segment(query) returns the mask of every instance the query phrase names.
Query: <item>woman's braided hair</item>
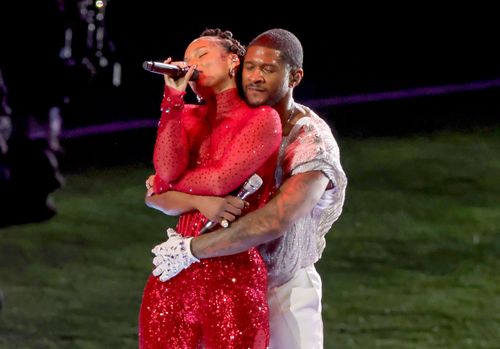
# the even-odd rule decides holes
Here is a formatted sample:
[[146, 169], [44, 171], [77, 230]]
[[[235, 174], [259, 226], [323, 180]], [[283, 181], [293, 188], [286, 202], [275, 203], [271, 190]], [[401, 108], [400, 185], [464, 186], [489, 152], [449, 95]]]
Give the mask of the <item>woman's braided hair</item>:
[[242, 63], [246, 51], [245, 47], [237, 40], [233, 38], [232, 32], [228, 31], [224, 31], [218, 28], [213, 29], [205, 29], [200, 35], [200, 37], [208, 36], [212, 36], [220, 39], [221, 43], [228, 51], [228, 52], [236, 54], [239, 58]]

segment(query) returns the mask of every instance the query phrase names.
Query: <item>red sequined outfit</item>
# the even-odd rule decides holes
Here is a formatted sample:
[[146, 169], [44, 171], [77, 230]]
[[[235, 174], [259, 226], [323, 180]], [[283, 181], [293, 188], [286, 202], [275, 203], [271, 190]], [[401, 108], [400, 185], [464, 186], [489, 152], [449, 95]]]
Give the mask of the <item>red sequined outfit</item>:
[[[154, 162], [156, 171], [155, 192], [159, 193], [170, 189], [200, 195], [226, 195], [237, 189], [254, 173], [258, 173], [265, 181], [258, 192], [248, 198], [254, 210], [267, 202], [273, 192], [277, 151], [281, 138], [281, 126], [278, 114], [270, 107], [249, 108], [239, 97], [236, 89], [224, 91], [203, 106], [183, 105], [182, 95], [167, 87], [162, 105], [162, 113], [154, 155]], [[248, 251], [232, 256], [204, 259], [199, 263], [195, 263], [167, 282], [162, 282], [151, 274], [144, 290], [139, 319], [139, 344], [141, 349], [162, 348], [176, 349], [197, 348], [217, 349], [266, 348], [269, 340], [269, 325], [267, 299], [267, 274], [264, 262], [256, 249], [252, 248]], [[196, 236], [207, 220], [200, 212], [194, 211], [180, 216], [176, 229], [183, 236]]]

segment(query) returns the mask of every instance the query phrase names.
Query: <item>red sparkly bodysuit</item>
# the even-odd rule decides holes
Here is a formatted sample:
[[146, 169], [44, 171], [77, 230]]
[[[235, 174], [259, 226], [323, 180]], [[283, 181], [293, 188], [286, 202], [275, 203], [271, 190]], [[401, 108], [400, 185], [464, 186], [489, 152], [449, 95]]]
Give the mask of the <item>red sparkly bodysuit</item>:
[[[154, 154], [154, 162], [156, 174], [154, 187], [156, 194], [167, 190], [175, 190], [198, 195], [224, 196], [239, 188], [253, 173], [258, 173], [264, 180], [262, 187], [248, 199], [251, 208], [255, 209], [267, 202], [273, 192], [277, 151], [281, 140], [281, 127], [279, 115], [269, 107], [250, 108], [239, 98], [236, 88], [224, 91], [202, 106], [188, 105], [184, 106], [181, 93], [167, 87], [162, 105], [162, 114]], [[194, 264], [166, 282], [159, 281], [158, 277], [150, 276], [144, 290], [139, 319], [139, 344], [141, 349], [162, 348], [177, 349], [199, 348], [214, 349], [267, 348], [269, 338], [267, 296], [267, 274], [264, 262], [256, 249], [252, 249], [236, 255], [206, 259]], [[196, 236], [207, 220], [199, 211], [181, 214], [176, 229], [183, 236]]]

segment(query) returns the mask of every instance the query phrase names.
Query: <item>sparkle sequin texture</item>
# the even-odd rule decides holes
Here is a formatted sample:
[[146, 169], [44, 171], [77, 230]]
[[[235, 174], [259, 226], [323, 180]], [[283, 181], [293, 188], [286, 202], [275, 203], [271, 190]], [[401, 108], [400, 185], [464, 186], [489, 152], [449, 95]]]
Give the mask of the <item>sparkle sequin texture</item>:
[[[170, 188], [189, 193], [207, 195], [226, 195], [241, 186], [245, 180], [256, 172], [263, 178], [264, 183], [257, 193], [248, 198], [251, 208], [255, 209], [267, 202], [273, 191], [273, 179], [281, 133], [279, 115], [269, 107], [249, 108], [239, 98], [235, 89], [225, 91], [204, 106], [183, 106], [175, 94], [167, 89], [162, 107], [163, 113], [155, 149], [155, 168], [160, 179], [155, 182], [155, 191], [160, 192]], [[156, 277], [150, 275], [144, 291], [139, 320], [139, 336], [140, 348], [208, 348], [215, 349], [266, 348], [269, 340], [267, 297], [267, 271], [260, 255], [254, 247], [246, 252], [231, 256], [207, 259], [192, 265], [167, 282], [162, 282]], [[197, 211], [181, 215], [176, 230], [184, 236], [196, 236], [207, 219]]]
[[265, 261], [268, 269], [269, 287], [279, 286], [291, 279], [299, 269], [312, 265], [319, 260], [326, 244], [325, 236], [330, 230], [333, 224], [341, 214], [344, 202], [347, 183], [347, 178], [341, 165], [338, 145], [327, 123], [306, 106], [300, 106], [305, 112], [305, 117], [299, 119], [291, 131], [282, 141], [278, 158], [277, 179], [279, 184], [290, 176], [301, 173], [313, 171], [321, 171], [328, 177], [333, 185], [332, 189], [326, 190], [314, 208], [308, 213], [297, 219], [283, 236], [266, 244], [260, 246], [260, 251]]

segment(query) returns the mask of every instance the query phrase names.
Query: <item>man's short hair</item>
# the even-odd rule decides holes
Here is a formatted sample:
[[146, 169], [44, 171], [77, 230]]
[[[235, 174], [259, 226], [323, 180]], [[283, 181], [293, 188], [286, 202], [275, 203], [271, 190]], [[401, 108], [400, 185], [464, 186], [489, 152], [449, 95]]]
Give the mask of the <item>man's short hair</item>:
[[266, 31], [259, 35], [251, 41], [248, 47], [255, 46], [261, 46], [271, 48], [280, 51], [282, 54], [283, 60], [293, 69], [302, 68], [303, 62], [303, 51], [302, 44], [296, 36], [287, 30], [279, 28], [275, 28]]

